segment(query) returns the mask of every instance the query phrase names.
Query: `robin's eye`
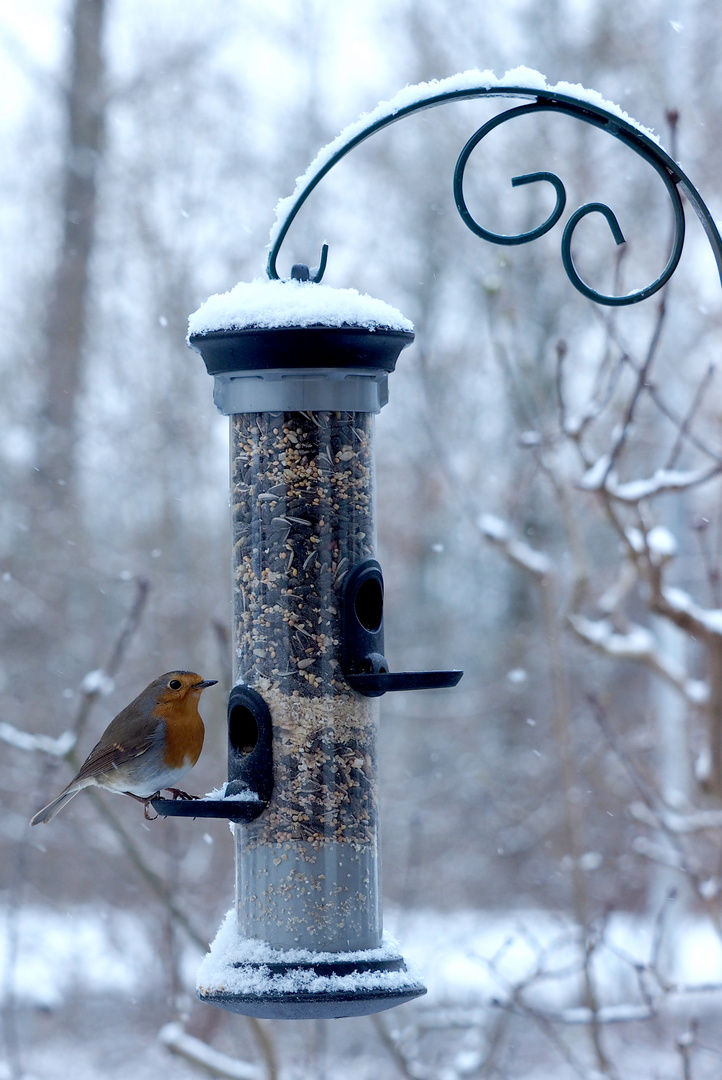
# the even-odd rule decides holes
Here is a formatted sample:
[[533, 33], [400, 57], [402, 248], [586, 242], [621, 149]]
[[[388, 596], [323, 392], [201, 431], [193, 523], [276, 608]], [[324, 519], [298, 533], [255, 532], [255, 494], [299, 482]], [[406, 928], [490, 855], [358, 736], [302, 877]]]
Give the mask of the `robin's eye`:
[[168, 687], [173, 690], [179, 690], [182, 686], [182, 682], [177, 679], [173, 679], [168, 682]]

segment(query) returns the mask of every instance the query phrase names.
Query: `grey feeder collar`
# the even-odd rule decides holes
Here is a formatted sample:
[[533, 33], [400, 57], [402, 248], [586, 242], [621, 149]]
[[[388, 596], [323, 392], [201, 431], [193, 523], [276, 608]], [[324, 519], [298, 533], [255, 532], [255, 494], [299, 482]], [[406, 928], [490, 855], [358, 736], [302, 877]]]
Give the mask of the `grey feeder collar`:
[[386, 372], [379, 372], [332, 368], [320, 369], [308, 368], [291, 371], [283, 369], [215, 374], [213, 400], [221, 413], [228, 415], [250, 412], [346, 411], [378, 413], [388, 400], [388, 377]]
[[341, 327], [312, 326], [216, 331], [190, 337], [190, 345], [201, 353], [209, 373], [214, 376], [214, 402], [221, 412], [228, 415], [251, 412], [341, 411], [377, 413], [388, 402], [388, 374], [393, 371], [400, 352], [414, 340], [414, 332], [387, 328]]

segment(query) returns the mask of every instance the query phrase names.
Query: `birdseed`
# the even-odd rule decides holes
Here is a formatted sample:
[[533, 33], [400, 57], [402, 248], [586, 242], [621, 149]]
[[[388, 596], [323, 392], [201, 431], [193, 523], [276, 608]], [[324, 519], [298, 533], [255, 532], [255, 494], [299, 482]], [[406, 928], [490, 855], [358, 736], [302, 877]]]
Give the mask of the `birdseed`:
[[376, 743], [378, 704], [352, 690], [341, 673], [341, 585], [348, 570], [374, 554], [372, 414], [344, 412], [235, 414], [231, 419], [231, 445], [235, 654], [235, 678], [263, 695], [273, 719], [274, 791], [271, 803], [257, 820], [238, 830], [237, 904], [241, 934], [263, 938], [281, 949], [300, 945], [328, 951], [378, 947], [381, 937], [377, 868]]

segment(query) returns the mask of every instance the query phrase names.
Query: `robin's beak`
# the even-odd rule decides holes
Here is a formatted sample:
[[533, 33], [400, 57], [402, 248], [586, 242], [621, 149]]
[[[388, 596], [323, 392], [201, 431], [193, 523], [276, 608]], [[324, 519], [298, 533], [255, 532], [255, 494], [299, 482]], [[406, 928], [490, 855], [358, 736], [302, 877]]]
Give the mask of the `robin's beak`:
[[204, 680], [200, 682], [193, 685], [193, 689], [197, 689], [202, 690], [216, 684], [219, 680]]

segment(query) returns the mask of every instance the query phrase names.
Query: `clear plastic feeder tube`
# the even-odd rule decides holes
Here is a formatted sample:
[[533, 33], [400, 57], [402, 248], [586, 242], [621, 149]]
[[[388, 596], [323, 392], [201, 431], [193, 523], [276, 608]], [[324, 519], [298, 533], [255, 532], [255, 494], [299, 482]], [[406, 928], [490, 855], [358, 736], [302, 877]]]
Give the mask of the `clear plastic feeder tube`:
[[235, 679], [258, 691], [270, 709], [273, 727], [274, 787], [271, 803], [253, 823], [236, 826], [236, 902], [239, 934], [261, 939], [280, 949], [300, 948], [332, 952], [374, 949], [381, 945], [382, 928], [378, 874], [376, 747], [379, 699], [360, 696], [346, 683], [341, 668], [340, 588], [345, 574], [362, 560], [374, 556], [373, 414], [369, 412], [243, 412], [231, 416], [231, 465]]

